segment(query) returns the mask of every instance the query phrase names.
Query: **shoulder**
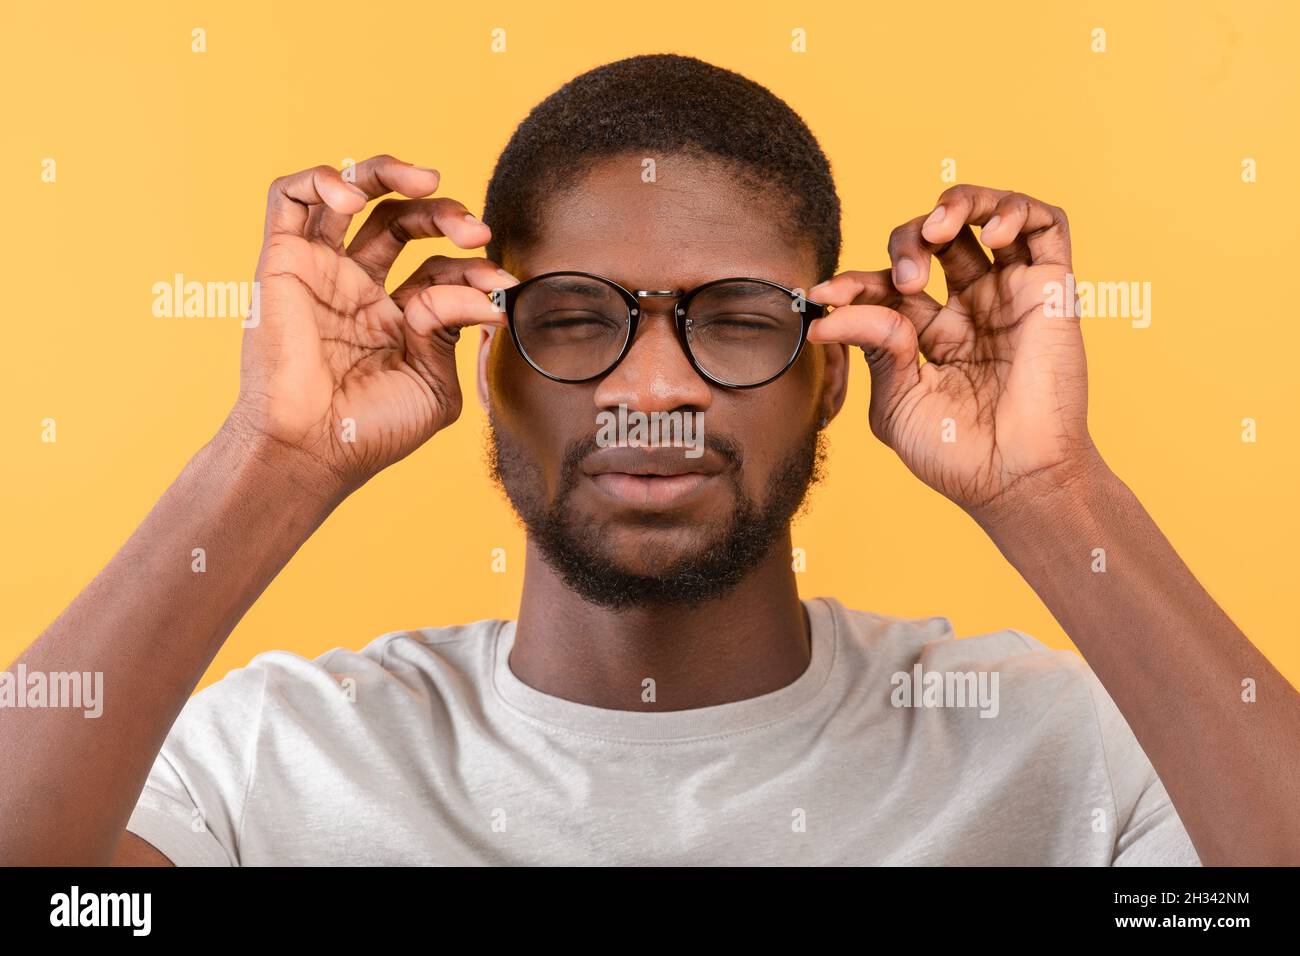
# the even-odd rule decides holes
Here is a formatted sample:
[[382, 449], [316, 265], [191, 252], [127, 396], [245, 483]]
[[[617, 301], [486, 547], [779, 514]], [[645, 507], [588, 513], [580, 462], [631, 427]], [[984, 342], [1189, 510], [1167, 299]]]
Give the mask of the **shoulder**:
[[[937, 616], [909, 619], [848, 608], [829, 597], [847, 677], [867, 696], [897, 708], [906, 708], [913, 718], [959, 728], [966, 737], [992, 740], [1031, 736], [1068, 744], [1077, 760], [1090, 751], [1100, 757], [1104, 738], [1123, 734], [1128, 728], [1088, 664], [1073, 650], [1052, 648], [1027, 633], [1009, 628], [958, 638], [948, 617]], [[969, 720], [976, 708], [982, 716], [998, 720]]]
[[[1157, 779], [1151, 764], [1114, 700], [1086, 661], [1074, 650], [1052, 648], [1030, 635], [1012, 628], [958, 638], [946, 617], [907, 619], [847, 608], [830, 598], [849, 672], [857, 672], [869, 692], [887, 694], [903, 688], [911, 693], [903, 708], [918, 721], [942, 724], [945, 732], [957, 729], [972, 747], [983, 741], [1004, 745], [1012, 737], [1028, 748], [1036, 742], [1070, 765], [1095, 764], [1105, 777], [1118, 807], [1131, 809]], [[997, 720], [969, 720], [970, 708], [952, 707], [951, 690], [964, 687], [991, 698], [983, 712]], [[927, 687], [934, 687], [938, 706], [922, 698]]]
[[496, 634], [504, 621], [485, 619], [465, 624], [389, 632], [375, 638], [359, 650], [335, 647], [314, 658], [283, 650], [264, 651], [191, 697], [182, 715], [193, 721], [244, 725], [275, 720], [317, 724], [334, 718], [347, 723], [435, 696], [462, 696], [476, 694], [483, 677], [489, 674]]
[[1013, 674], [1027, 682], [1050, 686], [1066, 683], [1082, 685], [1091, 671], [1078, 654], [1070, 650], [1052, 648], [1024, 632], [1009, 628], [958, 638], [949, 618], [941, 616], [909, 618], [886, 615], [846, 607], [834, 597], [821, 598], [830, 605], [844, 653], [861, 658], [870, 658], [876, 664], [909, 669], [918, 663], [933, 668], [985, 668]]

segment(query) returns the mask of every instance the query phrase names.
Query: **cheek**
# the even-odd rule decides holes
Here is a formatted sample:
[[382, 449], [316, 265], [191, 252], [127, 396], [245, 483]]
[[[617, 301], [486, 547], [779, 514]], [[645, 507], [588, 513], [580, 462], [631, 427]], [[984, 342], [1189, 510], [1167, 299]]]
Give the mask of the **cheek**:
[[771, 475], [804, 440], [808, 432], [815, 424], [816, 396], [822, 374], [822, 360], [805, 352], [797, 363], [778, 381], [755, 391], [747, 401], [742, 401], [730, 416], [733, 426], [728, 434], [744, 448], [746, 463], [744, 484], [749, 494], [762, 494]]
[[517, 430], [518, 421], [527, 415], [529, 409], [533, 407], [529, 390], [532, 383], [528, 380], [539, 376], [521, 360], [507, 332], [497, 332], [490, 346], [486, 367], [487, 382], [495, 417], [500, 421], [509, 424]]
[[817, 400], [826, 372], [825, 346], [806, 344], [799, 358], [787, 374], [792, 380], [799, 393], [805, 397], [806, 406], [811, 407]]
[[593, 437], [596, 429], [593, 399], [589, 387], [555, 383], [546, 379], [525, 363], [508, 339], [493, 342], [487, 365], [488, 382], [495, 417], [536, 460], [546, 462], [557, 461], [574, 440]]

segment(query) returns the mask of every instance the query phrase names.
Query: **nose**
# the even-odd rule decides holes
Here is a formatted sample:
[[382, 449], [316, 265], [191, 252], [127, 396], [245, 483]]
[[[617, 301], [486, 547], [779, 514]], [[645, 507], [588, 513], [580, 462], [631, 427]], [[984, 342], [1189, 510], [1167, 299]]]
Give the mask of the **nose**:
[[674, 312], [677, 298], [664, 297], [654, 299], [642, 298], [639, 305], [642, 311], [635, 339], [622, 361], [599, 382], [594, 397], [598, 410], [612, 409], [623, 403], [628, 409], [646, 412], [703, 411], [712, 403], [712, 387], [692, 367], [677, 337]]

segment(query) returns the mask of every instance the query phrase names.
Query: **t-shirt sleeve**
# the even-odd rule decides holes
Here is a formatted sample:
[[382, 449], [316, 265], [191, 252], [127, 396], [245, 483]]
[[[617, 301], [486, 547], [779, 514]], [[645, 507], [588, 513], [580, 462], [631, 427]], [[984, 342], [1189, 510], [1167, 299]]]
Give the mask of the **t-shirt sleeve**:
[[1200, 866], [1201, 862], [1176, 810], [1155, 770], [1119, 709], [1091, 668], [1084, 666], [1083, 671], [1091, 693], [1115, 802], [1116, 826], [1118, 830], [1112, 866]]
[[192, 696], [176, 719], [155, 762], [126, 829], [147, 841], [178, 866], [239, 866], [239, 841], [245, 800], [251, 783], [267, 678], [265, 669], [251, 666], [230, 671], [225, 677]]

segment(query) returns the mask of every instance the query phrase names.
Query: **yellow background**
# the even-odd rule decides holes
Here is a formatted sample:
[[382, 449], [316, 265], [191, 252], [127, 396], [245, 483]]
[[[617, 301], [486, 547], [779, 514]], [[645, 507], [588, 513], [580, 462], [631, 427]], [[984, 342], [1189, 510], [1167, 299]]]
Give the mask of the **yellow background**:
[[[0, 414], [3, 473], [0, 657], [11, 661], [95, 575], [223, 418], [238, 389], [238, 320], [152, 317], [152, 285], [179, 272], [199, 281], [252, 280], [269, 180], [307, 166], [386, 152], [442, 171], [442, 190], [477, 211], [498, 150], [532, 105], [572, 76], [600, 63], [643, 52], [684, 52], [741, 72], [771, 88], [805, 117], [833, 163], [845, 211], [842, 268], [881, 269], [890, 228], [934, 206], [944, 157], [956, 159], [959, 180], [1021, 190], [1066, 208], [1072, 222], [1075, 271], [1081, 280], [1152, 282], [1153, 324], [1134, 330], [1127, 319], [1086, 319], [1093, 433], [1112, 466], [1134, 489], [1208, 590], [1293, 683], [1300, 683], [1294, 601], [1297, 581], [1297, 376], [1300, 330], [1291, 289], [1297, 259], [1297, 12], [1293, 3], [705, 4], [657, 1], [649, 4], [498, 3], [6, 3], [0, 24], [5, 339]], [[334, 646], [357, 647], [390, 630], [516, 615], [523, 540], [509, 507], [485, 476], [482, 415], [470, 385], [477, 337], [466, 337], [459, 358], [468, 401], [462, 420], [346, 502], [303, 548], [236, 629], [203, 683], [273, 647], [313, 657]], [[809, 554], [802, 595], [834, 594], [849, 606], [908, 616], [948, 615], [962, 636], [1011, 625], [1065, 648], [1065, 634], [970, 519], [914, 479], [866, 429], [867, 376], [857, 361], [846, 411], [832, 426], [830, 472], [794, 539]], [[429, 239], [406, 251], [393, 274], [399, 280], [426, 256], [451, 247]], [[509, 573], [490, 573], [491, 548], [507, 548]], [[1258, 183], [1241, 182], [1242, 158], [1258, 160]], [[1258, 420], [1258, 443], [1241, 442], [1242, 418]], [[40, 421], [57, 419], [58, 442], [42, 444]], [[191, 53], [192, 28], [207, 30], [207, 53]], [[507, 30], [507, 52], [490, 52], [492, 28]], [[1106, 29], [1108, 52], [1091, 53], [1091, 30]], [[793, 28], [807, 30], [807, 53], [790, 52]], [[43, 158], [57, 160], [57, 183], [40, 181]]]

